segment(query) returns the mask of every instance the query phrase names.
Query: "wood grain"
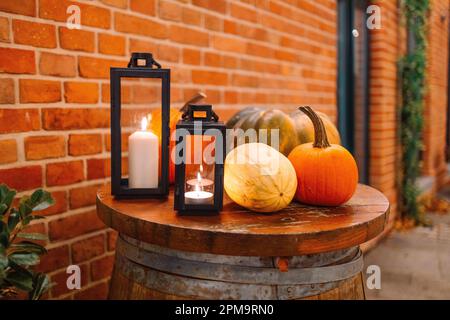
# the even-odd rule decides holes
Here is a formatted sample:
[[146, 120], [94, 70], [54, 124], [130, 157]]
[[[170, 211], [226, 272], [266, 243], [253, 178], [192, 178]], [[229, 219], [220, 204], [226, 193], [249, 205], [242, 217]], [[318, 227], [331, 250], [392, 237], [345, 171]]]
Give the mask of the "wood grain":
[[371, 187], [359, 184], [355, 194], [347, 204], [339, 207], [315, 207], [294, 203], [282, 211], [271, 214], [253, 213], [237, 205], [226, 197], [224, 199], [224, 210], [217, 216], [180, 216], [173, 209], [173, 192], [165, 199], [135, 200], [115, 200], [110, 193], [110, 185], [103, 186], [97, 193], [97, 212], [105, 224], [121, 233], [144, 242], [183, 251], [229, 255], [248, 256], [292, 256], [332, 251], [356, 246], [373, 238], [383, 231], [389, 211], [389, 202], [382, 193]]

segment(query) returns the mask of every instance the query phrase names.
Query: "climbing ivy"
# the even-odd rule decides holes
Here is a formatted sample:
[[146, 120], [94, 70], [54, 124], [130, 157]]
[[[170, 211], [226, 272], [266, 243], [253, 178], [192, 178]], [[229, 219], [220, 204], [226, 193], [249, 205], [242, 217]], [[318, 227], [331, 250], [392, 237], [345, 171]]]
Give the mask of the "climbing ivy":
[[412, 218], [418, 223], [421, 221], [421, 210], [418, 201], [419, 191], [416, 182], [416, 180], [420, 173], [420, 152], [422, 148], [423, 114], [423, 109], [425, 86], [426, 60], [426, 53], [427, 43], [426, 39], [427, 29], [427, 18], [429, 6], [429, 0], [404, 0], [403, 7], [408, 35], [408, 52], [400, 61], [402, 103], [401, 110], [401, 124], [402, 164], [401, 191], [401, 206], [402, 216]]

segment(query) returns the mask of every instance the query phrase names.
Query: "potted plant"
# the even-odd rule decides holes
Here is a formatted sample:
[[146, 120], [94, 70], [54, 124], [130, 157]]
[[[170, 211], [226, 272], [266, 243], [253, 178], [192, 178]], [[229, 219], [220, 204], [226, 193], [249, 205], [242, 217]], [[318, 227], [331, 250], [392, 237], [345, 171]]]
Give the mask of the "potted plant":
[[[31, 196], [23, 196], [18, 202], [14, 201], [17, 192], [9, 188], [4, 184], [0, 184], [0, 299], [5, 299], [14, 298], [20, 292], [24, 292], [28, 294], [29, 299], [37, 300], [49, 287], [49, 279], [47, 275], [43, 273], [34, 271], [33, 267], [40, 263], [40, 256], [47, 253], [46, 249], [41, 245], [33, 241], [47, 239], [46, 235], [38, 233], [25, 233], [26, 229], [33, 220], [45, 218], [35, 214], [35, 211], [42, 210], [54, 204], [54, 201], [49, 192], [39, 189], [32, 193]], [[17, 207], [13, 206], [13, 203], [17, 203]]]

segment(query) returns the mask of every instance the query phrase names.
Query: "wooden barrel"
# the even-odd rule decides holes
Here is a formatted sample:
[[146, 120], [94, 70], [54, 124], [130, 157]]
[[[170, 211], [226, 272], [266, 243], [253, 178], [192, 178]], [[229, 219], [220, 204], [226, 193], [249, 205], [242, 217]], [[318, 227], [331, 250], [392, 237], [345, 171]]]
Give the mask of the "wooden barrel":
[[180, 251], [143, 242], [121, 234], [118, 239], [116, 251], [116, 260], [109, 295], [109, 299], [305, 299], [365, 299], [362, 275], [363, 262], [361, 252], [358, 246], [331, 252], [281, 258], [273, 257], [233, 256]]
[[104, 185], [97, 194], [97, 213], [104, 223], [119, 232], [114, 270], [112, 277], [109, 295], [110, 299], [340, 299], [365, 299], [361, 272], [363, 263], [359, 245], [372, 239], [383, 231], [388, 217], [389, 203], [384, 195], [369, 186], [359, 185], [353, 197], [345, 205], [337, 207], [313, 207], [294, 202], [285, 209], [273, 214], [258, 214], [250, 212], [225, 197], [223, 210], [219, 215], [197, 216], [178, 215], [173, 208], [173, 192], [165, 199], [121, 200], [111, 197], [110, 186]]

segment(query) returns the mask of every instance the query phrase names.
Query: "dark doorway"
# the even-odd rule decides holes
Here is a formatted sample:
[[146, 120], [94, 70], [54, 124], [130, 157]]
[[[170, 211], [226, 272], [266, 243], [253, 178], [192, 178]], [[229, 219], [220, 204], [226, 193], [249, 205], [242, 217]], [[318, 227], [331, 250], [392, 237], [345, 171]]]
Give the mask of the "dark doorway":
[[368, 5], [366, 0], [338, 0], [338, 100], [338, 123], [343, 145], [353, 154], [358, 164], [360, 181], [368, 184], [369, 176], [369, 73], [369, 33], [366, 26], [367, 16], [366, 10]]

